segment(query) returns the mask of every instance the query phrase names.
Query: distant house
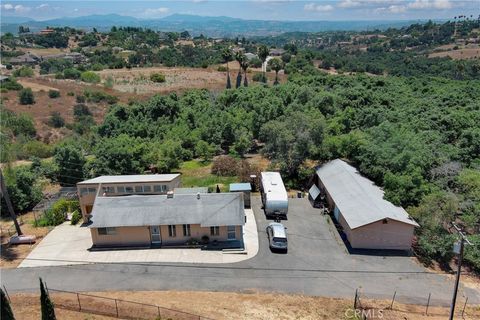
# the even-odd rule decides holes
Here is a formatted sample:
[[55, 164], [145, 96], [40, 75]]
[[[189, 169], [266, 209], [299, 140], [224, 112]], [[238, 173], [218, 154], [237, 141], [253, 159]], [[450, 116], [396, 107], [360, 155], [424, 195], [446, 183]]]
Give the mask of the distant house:
[[178, 194], [170, 193], [166, 195], [97, 196], [91, 215], [90, 229], [94, 248], [111, 247], [153, 247], [173, 245], [183, 245], [194, 240], [208, 242], [217, 241], [219, 249], [227, 243], [231, 246], [243, 247], [243, 227], [245, 223], [245, 214], [242, 194], [236, 193], [218, 193]]
[[9, 62], [13, 65], [33, 65], [37, 64], [40, 60], [41, 59], [37, 56], [33, 54], [29, 53], [25, 53], [25, 54], [15, 57], [11, 58]]
[[70, 61], [75, 64], [81, 63], [86, 61], [86, 57], [82, 54], [78, 52], [71, 52], [69, 53], [62, 53], [49, 55], [45, 55], [41, 56], [42, 61], [43, 60], [60, 59], [65, 59]]
[[246, 54], [245, 52], [245, 56], [249, 61], [253, 59], [258, 58], [258, 56], [256, 54], [247, 52]]
[[47, 35], [55, 32], [55, 30], [53, 29], [47, 28], [42, 30], [38, 33], [42, 35]]
[[79, 195], [80, 205], [84, 221], [89, 221], [94, 204], [97, 195], [104, 196], [121, 196], [137, 194], [164, 194], [180, 186], [180, 174], [152, 174], [148, 175], [129, 175], [107, 176], [101, 176], [77, 183], [77, 191]]
[[269, 55], [272, 56], [282, 56], [286, 51], [283, 49], [272, 48], [271, 50], [270, 48]]
[[317, 169], [314, 184], [310, 190], [311, 198], [323, 197], [334, 216], [335, 220], [340, 224], [352, 248], [373, 249], [410, 250], [414, 232], [414, 228], [419, 226], [408, 214], [403, 208], [394, 205], [383, 198], [384, 192], [371, 181], [360, 175], [356, 169], [340, 159], [336, 159], [323, 165]]

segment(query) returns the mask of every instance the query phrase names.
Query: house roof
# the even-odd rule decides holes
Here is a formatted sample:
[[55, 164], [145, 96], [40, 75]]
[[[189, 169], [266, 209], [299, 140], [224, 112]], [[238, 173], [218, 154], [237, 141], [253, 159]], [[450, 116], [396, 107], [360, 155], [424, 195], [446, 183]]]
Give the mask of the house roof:
[[236, 192], [251, 191], [251, 184], [249, 183], [232, 183], [231, 185], [230, 183], [229, 190], [231, 192]]
[[78, 185], [87, 184], [112, 183], [136, 183], [145, 182], [149, 183], [158, 182], [169, 182], [180, 176], [180, 174], [149, 174], [147, 175], [125, 175], [105, 176], [101, 176], [91, 179], [83, 181], [78, 183]]
[[167, 195], [140, 195], [101, 197], [96, 198], [93, 208], [90, 228], [109, 227], [118, 227], [185, 224], [199, 224], [203, 227], [233, 225], [243, 225], [245, 221], [244, 205], [242, 194], [238, 193], [212, 193], [199, 195], [183, 194], [176, 194], [171, 198], [167, 198]]
[[403, 208], [396, 206], [383, 198], [385, 192], [368, 179], [362, 176], [356, 169], [340, 159], [336, 159], [323, 165], [317, 169], [317, 174], [323, 184], [344, 218], [351, 229], [354, 229], [387, 218], [415, 226], [419, 226], [408, 214]]
[[208, 187], [194, 187], [190, 188], [174, 188], [174, 194], [194, 194], [196, 195], [198, 193], [202, 194], [204, 193], [208, 193]]

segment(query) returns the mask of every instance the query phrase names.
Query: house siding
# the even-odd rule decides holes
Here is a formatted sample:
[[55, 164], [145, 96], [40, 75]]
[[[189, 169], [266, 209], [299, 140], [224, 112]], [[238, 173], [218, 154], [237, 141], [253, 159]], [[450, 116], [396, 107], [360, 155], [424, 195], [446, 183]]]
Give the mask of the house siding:
[[[100, 235], [97, 228], [92, 228], [91, 231], [93, 246], [97, 247], [132, 246], [150, 246], [151, 242], [150, 233], [150, 229], [147, 225], [140, 227], [117, 227], [115, 235]], [[160, 228], [162, 243], [162, 245], [180, 245], [184, 244], [189, 240], [193, 238], [199, 241], [201, 240], [202, 236], [207, 235], [210, 241], [216, 240], [219, 241], [227, 241], [228, 237], [227, 226], [220, 226], [219, 232], [219, 236], [210, 236], [210, 227], [202, 227], [198, 224], [190, 225], [191, 231], [191, 236], [183, 236], [183, 225], [176, 225], [176, 237], [169, 237], [168, 229], [168, 225], [161, 225]], [[242, 226], [235, 226], [235, 239], [231, 240], [242, 240], [243, 238]]]

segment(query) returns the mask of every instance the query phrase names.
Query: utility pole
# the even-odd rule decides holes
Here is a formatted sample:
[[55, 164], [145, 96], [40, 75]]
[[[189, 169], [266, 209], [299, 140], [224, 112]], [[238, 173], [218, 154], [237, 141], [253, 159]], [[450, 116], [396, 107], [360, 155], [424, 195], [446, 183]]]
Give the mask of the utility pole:
[[24, 235], [23, 234], [17, 221], [16, 217], [12, 204], [10, 200], [8, 192], [5, 184], [2, 170], [0, 168], [0, 180], [1, 194], [5, 200], [9, 213], [14, 223], [16, 230], [18, 236]]
[[452, 224], [455, 229], [461, 237], [459, 250], [455, 246], [453, 251], [458, 254], [458, 265], [453, 296], [452, 301], [449, 320], [453, 320], [454, 318], [454, 314], [457, 295], [459, 284], [461, 272], [461, 268], [463, 260], [464, 247], [465, 243], [472, 245], [472, 243], [468, 240], [466, 236], [463, 232], [460, 227], [459, 227], [454, 223], [452, 221]]

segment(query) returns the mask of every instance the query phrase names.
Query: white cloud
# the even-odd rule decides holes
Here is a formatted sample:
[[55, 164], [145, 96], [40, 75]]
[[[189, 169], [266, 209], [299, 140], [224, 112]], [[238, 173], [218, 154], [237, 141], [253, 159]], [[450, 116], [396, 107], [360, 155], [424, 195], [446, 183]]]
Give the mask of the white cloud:
[[401, 13], [405, 13], [407, 10], [406, 6], [402, 5], [390, 5], [387, 10], [388, 12], [396, 14]]
[[380, 5], [397, 4], [403, 2], [405, 2], [405, 0], [342, 0], [338, 5], [338, 7], [345, 8], [363, 7], [370, 6]]
[[164, 7], [161, 7], [157, 8], [151, 8], [147, 9], [144, 11], [144, 15], [148, 16], [152, 16], [161, 15], [165, 14], [169, 12], [169, 8]]
[[5, 4], [0, 7], [3, 8], [5, 10], [13, 10], [14, 8], [15, 7], [11, 4]]
[[358, 1], [350, 0], [344, 0], [338, 4], [338, 7], [344, 8], [348, 8], [357, 7], [361, 5], [362, 4]]
[[37, 10], [38, 9], [49, 7], [49, 5], [47, 4], [39, 4], [41, 5], [37, 6]]
[[304, 9], [305, 11], [316, 12], [328, 12], [333, 10], [335, 8], [331, 5], [318, 5], [314, 3], [309, 3], [311, 4], [305, 4]]
[[448, 9], [452, 8], [452, 3], [448, 0], [415, 0], [415, 1], [408, 4], [408, 8], [412, 9], [416, 9], [420, 10], [425, 9], [440, 9], [438, 10], [444, 9]]
[[32, 8], [21, 5], [16, 5], [14, 8], [15, 12], [18, 13], [22, 13], [29, 12], [31, 9]]

